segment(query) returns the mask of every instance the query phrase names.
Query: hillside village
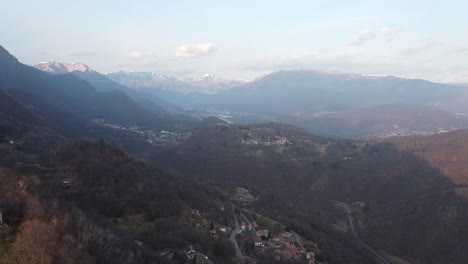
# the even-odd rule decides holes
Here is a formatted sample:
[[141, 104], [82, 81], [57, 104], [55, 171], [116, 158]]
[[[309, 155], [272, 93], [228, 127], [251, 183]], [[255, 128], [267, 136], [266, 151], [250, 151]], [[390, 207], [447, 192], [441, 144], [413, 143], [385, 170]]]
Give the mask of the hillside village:
[[244, 134], [242, 141], [241, 139], [241, 144], [246, 145], [267, 145], [265, 146], [274, 145], [281, 146], [286, 145], [288, 141], [286, 137], [280, 136], [273, 136], [265, 135], [259, 136], [261, 135], [251, 132], [246, 132], [248, 133]]
[[253, 258], [260, 258], [267, 254], [273, 257], [277, 261], [283, 262], [290, 261], [296, 261], [299, 263], [306, 263], [311, 264], [322, 263], [316, 257], [316, 253], [320, 251], [316, 243], [304, 239], [298, 234], [287, 227], [271, 219], [269, 219], [261, 215], [245, 209], [242, 209], [238, 212], [240, 217], [245, 220], [240, 222], [240, 229], [238, 233], [243, 245], [244, 251], [249, 252], [249, 256]]
[[[306, 263], [311, 264], [324, 263], [320, 261], [320, 250], [316, 243], [304, 239], [298, 234], [284, 225], [274, 220], [247, 209], [242, 208], [243, 205], [249, 207], [250, 203], [256, 201], [260, 197], [254, 197], [245, 187], [236, 187], [231, 198], [232, 201], [237, 203], [237, 205], [233, 204], [235, 211], [236, 217], [239, 221], [239, 227], [237, 233], [237, 240], [241, 248], [251, 259], [258, 259], [267, 254], [271, 256], [277, 261], [281, 262], [290, 261], [298, 261], [298, 263]], [[316, 254], [319, 256], [317, 260]]]
[[104, 119], [92, 119], [93, 123], [97, 125], [105, 127], [133, 133], [145, 138], [146, 142], [151, 144], [155, 146], [163, 146], [174, 145], [176, 146], [192, 135], [190, 132], [186, 133], [180, 133], [169, 131], [162, 130], [160, 131], [148, 130], [141, 128], [137, 126], [128, 127], [116, 124], [107, 123]]

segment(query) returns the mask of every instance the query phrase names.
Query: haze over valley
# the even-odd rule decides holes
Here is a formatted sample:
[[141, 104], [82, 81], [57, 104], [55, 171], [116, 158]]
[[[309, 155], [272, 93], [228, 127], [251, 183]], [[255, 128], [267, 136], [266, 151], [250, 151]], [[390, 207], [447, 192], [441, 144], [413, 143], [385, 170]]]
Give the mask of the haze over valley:
[[34, 2], [22, 0], [3, 4], [5, 12], [0, 18], [0, 196], [0, 264], [108, 263], [112, 264], [195, 263], [214, 264], [292, 263], [321, 264], [465, 264], [468, 259], [468, 78], [466, 3], [458, 2], [355, 1], [347, 3], [325, 1], [259, 2], [174, 1], [142, 1], [138, 3], [48, 1]]

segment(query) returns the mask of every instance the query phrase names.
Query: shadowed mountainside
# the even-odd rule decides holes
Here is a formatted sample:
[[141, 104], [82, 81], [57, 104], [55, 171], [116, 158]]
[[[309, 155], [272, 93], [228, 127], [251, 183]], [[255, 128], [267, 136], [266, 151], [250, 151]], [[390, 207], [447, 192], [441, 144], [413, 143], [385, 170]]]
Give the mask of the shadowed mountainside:
[[407, 151], [400, 151], [390, 143], [372, 143], [344, 140], [329, 140], [289, 126], [271, 124], [244, 126], [219, 126], [210, 128], [196, 134], [177, 149], [154, 158], [158, 164], [173, 168], [224, 186], [247, 186], [262, 198], [252, 204], [253, 208], [290, 226], [313, 241], [323, 241], [322, 246], [330, 257], [339, 263], [362, 263], [363, 260], [349, 252], [352, 242], [341, 239], [336, 227], [345, 217], [330, 206], [330, 200], [344, 201], [348, 203], [366, 205], [354, 211], [362, 237], [372, 246], [389, 254], [399, 256], [412, 262], [437, 263], [445, 262], [460, 263], [465, 257], [464, 249], [468, 248], [468, 244], [464, 242], [468, 204], [466, 199], [456, 194], [457, 185], [422, 158]]

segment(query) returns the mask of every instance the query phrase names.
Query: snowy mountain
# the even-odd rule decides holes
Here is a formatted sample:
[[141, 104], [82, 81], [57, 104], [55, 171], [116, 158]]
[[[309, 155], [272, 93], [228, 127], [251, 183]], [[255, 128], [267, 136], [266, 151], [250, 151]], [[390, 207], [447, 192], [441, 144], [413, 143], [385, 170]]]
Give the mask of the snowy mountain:
[[42, 71], [47, 72], [53, 74], [61, 74], [75, 72], [75, 71], [82, 72], [93, 73], [94, 71], [86, 65], [85, 64], [76, 62], [72, 63], [64, 63], [53, 61], [49, 61], [47, 62], [43, 62], [33, 66], [34, 67]]
[[175, 77], [152, 72], [127, 72], [119, 71], [121, 72], [109, 73], [107, 75], [108, 77], [116, 82], [131, 88], [156, 88], [184, 94], [197, 93], [204, 93], [211, 94], [230, 89], [245, 83], [245, 81], [229, 80], [220, 78], [207, 74], [199, 78], [179, 78]]

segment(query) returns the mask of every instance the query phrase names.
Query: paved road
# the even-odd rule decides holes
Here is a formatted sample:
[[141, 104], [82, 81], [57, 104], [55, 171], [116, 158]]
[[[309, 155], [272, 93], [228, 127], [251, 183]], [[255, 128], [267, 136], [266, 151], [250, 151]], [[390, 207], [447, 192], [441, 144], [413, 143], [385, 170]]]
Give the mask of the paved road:
[[241, 217], [244, 218], [245, 222], [251, 226], [253, 228], [250, 231], [254, 239], [258, 239], [256, 231], [256, 229], [253, 225], [251, 221], [246, 217], [242, 210], [242, 209], [236, 207], [239, 211]]
[[348, 225], [354, 238], [355, 238], [358, 243], [370, 253], [376, 257], [382, 264], [393, 264], [389, 261], [379, 253], [373, 249], [361, 239], [358, 233], [355, 228], [354, 219], [349, 208], [347, 204], [339, 201], [333, 201], [331, 202], [341, 207], [346, 211], [347, 215]]
[[230, 236], [230, 240], [231, 242], [234, 246], [236, 253], [236, 257], [243, 263], [247, 260], [251, 259], [250, 258], [246, 256], [243, 255], [237, 242], [236, 237], [236, 236], [240, 229], [241, 228], [238, 221], [237, 216], [235, 212], [235, 208], [234, 204], [231, 203], [233, 214], [234, 218], [235, 228], [231, 234]]

